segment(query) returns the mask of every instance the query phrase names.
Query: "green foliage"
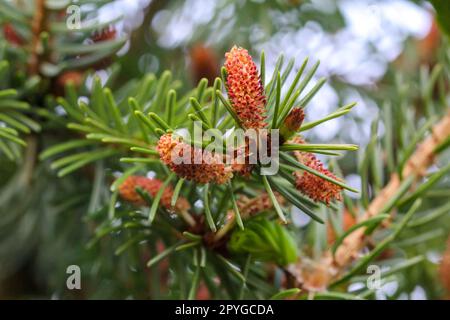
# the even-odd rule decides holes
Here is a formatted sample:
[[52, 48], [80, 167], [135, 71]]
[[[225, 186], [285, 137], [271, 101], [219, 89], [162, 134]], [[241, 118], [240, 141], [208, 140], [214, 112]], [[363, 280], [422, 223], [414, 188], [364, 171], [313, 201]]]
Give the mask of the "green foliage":
[[234, 252], [240, 254], [250, 254], [254, 259], [262, 261], [274, 262], [282, 266], [295, 262], [298, 256], [297, 249], [297, 245], [294, 239], [284, 227], [276, 222], [270, 221], [264, 218], [255, 218], [247, 223], [245, 230], [238, 230], [233, 233], [228, 247]]

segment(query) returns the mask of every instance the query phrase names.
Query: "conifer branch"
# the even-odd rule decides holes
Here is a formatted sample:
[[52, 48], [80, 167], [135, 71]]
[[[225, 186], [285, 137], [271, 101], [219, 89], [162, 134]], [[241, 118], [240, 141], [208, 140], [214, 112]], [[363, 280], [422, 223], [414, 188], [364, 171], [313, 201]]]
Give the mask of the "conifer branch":
[[[439, 122], [432, 127], [431, 133], [426, 139], [422, 141], [406, 163], [402, 172], [401, 179], [397, 173], [392, 174], [389, 182], [370, 203], [365, 213], [361, 215], [358, 221], [360, 223], [386, 212], [383, 212], [386, 206], [396, 195], [400, 189], [403, 181], [410, 179], [414, 182], [419, 182], [426, 174], [427, 169], [433, 164], [436, 156], [436, 149], [450, 137], [450, 110]], [[322, 270], [326, 270], [327, 276], [325, 278], [326, 283], [324, 288], [338, 278], [351, 263], [359, 257], [361, 249], [365, 246], [367, 238], [366, 233], [367, 227], [357, 229], [346, 237], [337, 249], [334, 255], [331, 250], [327, 251], [320, 262], [316, 266]], [[299, 266], [290, 269], [296, 276], [301, 288], [302, 286], [302, 277], [300, 276], [305, 266], [301, 264]]]

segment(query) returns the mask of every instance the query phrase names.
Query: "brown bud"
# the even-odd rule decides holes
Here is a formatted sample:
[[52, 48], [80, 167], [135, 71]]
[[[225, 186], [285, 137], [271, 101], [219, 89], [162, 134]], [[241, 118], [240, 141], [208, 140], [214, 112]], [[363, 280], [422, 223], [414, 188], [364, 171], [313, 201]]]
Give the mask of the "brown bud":
[[[313, 174], [305, 171], [297, 171], [293, 173], [296, 178], [296, 188], [301, 192], [313, 200], [322, 202], [328, 205], [331, 201], [335, 200], [342, 201], [342, 187], [335, 184]], [[334, 174], [324, 167], [323, 163], [312, 153], [307, 152], [295, 151], [294, 154], [299, 162], [327, 176], [336, 180], [339, 180]], [[300, 144], [305, 142], [301, 137], [297, 137], [291, 142]]]
[[68, 71], [59, 75], [56, 80], [55, 85], [55, 94], [58, 96], [64, 96], [65, 94], [65, 89], [66, 85], [70, 83], [76, 88], [80, 87], [83, 83], [84, 77], [83, 73], [78, 71]]

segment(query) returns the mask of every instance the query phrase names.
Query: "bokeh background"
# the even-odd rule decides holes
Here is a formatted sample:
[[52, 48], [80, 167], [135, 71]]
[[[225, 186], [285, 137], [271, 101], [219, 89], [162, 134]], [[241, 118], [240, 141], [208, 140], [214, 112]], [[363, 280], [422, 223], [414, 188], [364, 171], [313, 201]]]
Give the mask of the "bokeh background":
[[[253, 54], [258, 64], [260, 50], [266, 51], [267, 78], [271, 75], [278, 55], [283, 54], [286, 61], [295, 57], [294, 70], [298, 69], [305, 58], [309, 57], [310, 67], [320, 59], [320, 65], [313, 80], [327, 76], [328, 81], [311, 101], [307, 121], [322, 118], [340, 106], [357, 101], [357, 106], [349, 117], [339, 118], [329, 121], [326, 127], [317, 127], [309, 132], [314, 141], [327, 142], [340, 140], [360, 145], [363, 151], [370, 138], [370, 124], [377, 116], [382, 105], [390, 102], [383, 87], [394, 84], [400, 72], [417, 78], [421, 67], [428, 70], [434, 65], [441, 36], [434, 19], [432, 6], [426, 1], [392, 0], [274, 0], [270, 1], [258, 0], [241, 1], [227, 0], [212, 1], [198, 0], [176, 1], [152, 0], [119, 0], [104, 7], [101, 16], [107, 22], [111, 17], [123, 14], [126, 18], [116, 27], [123, 32], [132, 32], [132, 38], [119, 53], [130, 72], [143, 74], [147, 72], [157, 73], [167, 69], [173, 72], [176, 79], [196, 85], [203, 76], [212, 79], [217, 75], [223, 62], [225, 52], [234, 45], [245, 47]], [[350, 185], [358, 188], [361, 182], [357, 175], [346, 176]], [[354, 157], [349, 157], [344, 163], [354, 167]], [[384, 134], [382, 125], [379, 134]], [[311, 81], [309, 87], [316, 82]]]
[[[246, 47], [258, 63], [261, 49], [266, 53], [266, 75], [270, 76], [275, 67], [276, 58], [282, 53], [286, 63], [295, 57], [293, 69], [297, 70], [307, 56], [312, 64], [320, 59], [320, 65], [314, 79], [326, 76], [327, 82], [313, 99], [308, 108], [307, 121], [319, 119], [346, 103], [357, 102], [357, 106], [349, 114], [308, 131], [307, 139], [315, 142], [338, 143], [345, 142], [357, 144], [363, 152], [369, 141], [371, 124], [379, 115], [380, 109], [394, 107], [399, 102], [398, 91], [402, 90], [413, 99], [421, 93], [418, 86], [422, 78], [427, 78], [441, 53], [441, 43], [446, 41], [439, 31], [435, 21], [433, 8], [427, 1], [413, 0], [203, 0], [117, 0], [102, 7], [98, 13], [100, 21], [110, 21], [113, 17], [123, 15], [124, 19], [114, 26], [118, 33], [127, 33], [131, 38], [117, 54], [117, 59], [122, 69], [118, 81], [123, 83], [148, 73], [160, 74], [169, 69], [182, 84], [181, 90], [193, 89], [203, 76], [212, 81], [219, 74], [225, 53], [234, 45]], [[129, 276], [130, 266], [115, 265], [114, 258], [103, 257], [107, 262], [95, 261], [95, 252], [85, 254], [85, 244], [89, 239], [89, 233], [55, 220], [50, 231], [47, 224], [41, 228], [40, 236], [27, 237], [27, 242], [10, 241], [14, 247], [0, 252], [0, 298], [50, 297], [55, 298], [127, 298], [127, 286], [120, 283]], [[72, 296], [64, 290], [66, 276], [64, 267], [71, 263], [86, 264], [93, 275], [98, 274], [102, 278], [93, 276], [85, 292]], [[361, 189], [361, 177], [355, 173], [360, 157], [351, 152], [338, 160], [349, 186]], [[418, 285], [410, 290], [409, 294], [399, 295], [399, 299], [427, 299], [426, 290], [436, 296], [438, 291]], [[431, 246], [426, 258], [436, 265], [441, 259], [442, 245]], [[377, 299], [383, 299], [395, 290], [396, 283], [388, 283], [377, 294]], [[105, 82], [108, 78], [110, 69], [95, 71]], [[305, 224], [304, 215], [298, 215], [297, 224]], [[81, 4], [82, 10], [89, 11], [89, 4]], [[379, 125], [379, 135], [383, 136], [384, 128]], [[92, 74], [87, 80], [88, 86], [93, 78]], [[64, 188], [64, 182], [55, 188]], [[350, 197], [359, 197], [351, 192]]]

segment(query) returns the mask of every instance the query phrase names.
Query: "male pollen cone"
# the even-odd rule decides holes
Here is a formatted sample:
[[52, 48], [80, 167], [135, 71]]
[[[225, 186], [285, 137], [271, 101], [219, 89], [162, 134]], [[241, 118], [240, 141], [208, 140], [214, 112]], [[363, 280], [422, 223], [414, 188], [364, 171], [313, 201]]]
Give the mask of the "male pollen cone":
[[[125, 200], [134, 204], [138, 206], [143, 206], [147, 204], [145, 200], [136, 192], [136, 188], [139, 187], [150, 194], [151, 197], [155, 197], [158, 192], [161, 188], [163, 184], [161, 180], [149, 178], [141, 176], [130, 176], [120, 185], [119, 189], [119, 193], [121, 197]], [[179, 212], [186, 211], [190, 209], [190, 205], [188, 201], [183, 197], [179, 196], [176, 203], [174, 207], [171, 206], [171, 201], [173, 194], [173, 190], [171, 186], [167, 186], [163, 192], [160, 202], [162, 206], [169, 210], [174, 210], [172, 211]]]
[[11, 44], [18, 46], [22, 46], [24, 43], [23, 39], [21, 37], [16, 31], [12, 25], [11, 23], [5, 23], [3, 26], [3, 33], [6, 40]]
[[[233, 175], [231, 167], [226, 166], [220, 158], [200, 148], [190, 146], [182, 141], [181, 137], [174, 137], [169, 133], [162, 136], [161, 137], [156, 148], [160, 155], [160, 159], [174, 172], [180, 177], [202, 184], [210, 183], [223, 184], [229, 181]], [[184, 155], [184, 152], [190, 152], [190, 163], [175, 163], [176, 158], [181, 159], [189, 157], [189, 154]], [[202, 159], [202, 163], [195, 163], [194, 159]]]
[[117, 32], [115, 28], [113, 26], [109, 26], [109, 27], [103, 29], [99, 31], [94, 32], [92, 36], [91, 35], [91, 40], [95, 43], [101, 42], [103, 41], [114, 40], [116, 37]]
[[243, 127], [247, 129], [259, 129], [266, 127], [265, 118], [266, 120], [265, 111], [266, 98], [264, 94], [264, 90], [256, 66], [251, 57], [246, 49], [240, 48], [235, 46], [226, 54], [225, 67], [227, 74], [226, 84], [228, 96], [235, 111]]
[[435, 18], [432, 21], [430, 30], [428, 34], [422, 39], [417, 42], [417, 51], [419, 55], [420, 60], [422, 64], [434, 65], [436, 61], [437, 57], [437, 50], [440, 44], [441, 40], [441, 36], [437, 22]]
[[[349, 211], [345, 210], [343, 216], [343, 230], [344, 232], [348, 230], [354, 225], [356, 224], [356, 220], [353, 216]], [[327, 240], [329, 245], [332, 245], [336, 240], [336, 234], [330, 222], [327, 222]]]
[[[305, 171], [297, 171], [293, 173], [296, 178], [296, 188], [304, 194], [315, 201], [323, 202], [328, 205], [331, 201], [335, 200], [342, 201], [342, 196], [341, 192], [343, 188], [322, 178]], [[307, 152], [295, 151], [294, 154], [298, 161], [307, 166], [327, 176], [336, 180], [340, 180], [335, 175], [325, 168], [321, 162], [314, 154]], [[300, 144], [304, 143], [304, 139], [297, 137], [291, 141], [294, 143]]]
[[[268, 194], [264, 192], [257, 196], [253, 198], [249, 198], [245, 196], [240, 196], [237, 201], [237, 205], [240, 213], [242, 217], [251, 217], [255, 215], [265, 211], [273, 208], [273, 204]], [[276, 196], [277, 202], [281, 205], [285, 205], [285, 199], [278, 193], [274, 191], [275, 198]]]

